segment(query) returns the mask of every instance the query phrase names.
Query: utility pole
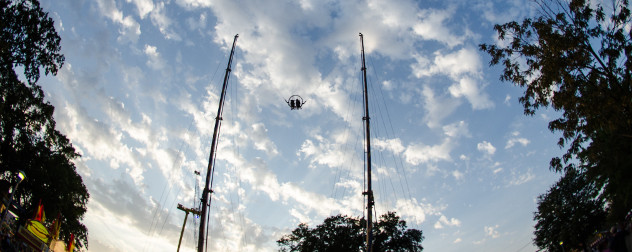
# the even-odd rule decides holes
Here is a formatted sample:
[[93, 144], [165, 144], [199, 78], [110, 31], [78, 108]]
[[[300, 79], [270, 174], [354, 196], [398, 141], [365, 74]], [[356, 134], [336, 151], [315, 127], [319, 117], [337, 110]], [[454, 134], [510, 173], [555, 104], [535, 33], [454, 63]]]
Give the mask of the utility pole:
[[216, 119], [214, 129], [209, 158], [205, 183], [205, 187], [202, 192], [201, 207], [201, 211], [200, 215], [201, 219], [199, 227], [198, 248], [198, 252], [203, 252], [206, 243], [205, 232], [207, 212], [207, 208], [210, 204], [210, 193], [214, 192], [210, 188], [211, 179], [213, 171], [214, 157], [217, 141], [220, 122], [222, 119], [223, 106], [226, 88], [231, 70], [231, 66], [238, 34], [235, 35], [225, 74], [224, 80], [220, 97], [218, 110]]
[[366, 236], [366, 240], [367, 252], [372, 252], [372, 244], [373, 240], [372, 229], [372, 211], [374, 203], [372, 188], [371, 169], [371, 159], [370, 136], [370, 131], [368, 99], [367, 78], [365, 62], [364, 46], [363, 41], [363, 36], [361, 32], [359, 35], [360, 37], [362, 50], [361, 51], [363, 79], [364, 103], [365, 115], [363, 119], [365, 123], [366, 147], [366, 153], [367, 189], [368, 190], [362, 193], [367, 196], [367, 211]]
[[177, 250], [177, 252], [179, 252], [180, 247], [183, 235], [183, 233], [185, 229], [187, 218], [189, 213], [194, 213], [192, 214], [200, 216], [200, 212], [197, 210], [193, 208], [186, 208], [181, 205], [181, 204], [177, 204], [177, 209], [184, 211], [186, 213], [180, 236], [178, 245]]

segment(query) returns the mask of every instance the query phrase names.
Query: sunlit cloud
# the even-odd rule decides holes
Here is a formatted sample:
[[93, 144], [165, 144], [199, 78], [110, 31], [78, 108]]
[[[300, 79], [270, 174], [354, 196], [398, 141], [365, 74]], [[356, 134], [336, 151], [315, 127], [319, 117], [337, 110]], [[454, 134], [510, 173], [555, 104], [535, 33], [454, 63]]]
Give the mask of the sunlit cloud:
[[[472, 17], [479, 21], [502, 20], [506, 15], [484, 16], [503, 6], [496, 4], [438, 3], [429, 7], [414, 1], [336, 1], [256, 2], [192, 0], [159, 1], [145, 0], [96, 0], [69, 10], [57, 9], [67, 60], [59, 75], [44, 88], [53, 94], [57, 126], [84, 156], [75, 162], [92, 196], [85, 220], [90, 229], [91, 249], [125, 251], [173, 251], [184, 214], [174, 208], [175, 202], [200, 202], [194, 188], [206, 174], [211, 139], [217, 116], [221, 79], [234, 34], [240, 35], [232, 68], [218, 145], [211, 220], [209, 249], [216, 251], [269, 251], [278, 249], [274, 241], [303, 221], [313, 226], [332, 214], [362, 215], [364, 203], [362, 115], [358, 32], [363, 32], [369, 72], [372, 83], [370, 101], [385, 99], [391, 121], [381, 122], [380, 110], [372, 107], [372, 155], [394, 154], [396, 166], [374, 157], [374, 179], [379, 183], [408, 179], [401, 196], [377, 195], [377, 212], [395, 211], [411, 225], [423, 225], [425, 248], [432, 250], [434, 241], [450, 248], [475, 241], [458, 233], [446, 238], [440, 231], [484, 226], [459, 211], [478, 211], [477, 206], [465, 203], [460, 188], [476, 194], [500, 183], [479, 177], [478, 166], [488, 167], [484, 172], [506, 186], [507, 192], [521, 195], [522, 185], [541, 175], [524, 167], [520, 158], [510, 161], [488, 141], [500, 135], [506, 149], [522, 146], [540, 148], [537, 136], [490, 131], [488, 124], [476, 118], [491, 118], [490, 113], [507, 115], [493, 104], [497, 101], [513, 106], [516, 92], [496, 89], [482, 56], [475, 46], [493, 33], [477, 26], [468, 27]], [[302, 110], [289, 110], [284, 100], [297, 93], [308, 101]], [[501, 236], [498, 225], [485, 227], [483, 241]], [[88, 12], [95, 19], [80, 23], [74, 13]], [[385, 124], [396, 132], [388, 137], [377, 128]], [[464, 8], [482, 10], [477, 14], [460, 15]], [[145, 226], [164, 222], [164, 232]], [[497, 129], [508, 128], [508, 122], [499, 120]], [[52, 8], [67, 4], [49, 1]], [[284, 219], [281, 223], [271, 223], [270, 218]], [[182, 249], [193, 251], [191, 241]], [[195, 177], [192, 171], [201, 171], [203, 176]], [[520, 205], [518, 212], [533, 206]], [[163, 188], [169, 196], [160, 197]], [[135, 244], [131, 240], [147, 242]]]

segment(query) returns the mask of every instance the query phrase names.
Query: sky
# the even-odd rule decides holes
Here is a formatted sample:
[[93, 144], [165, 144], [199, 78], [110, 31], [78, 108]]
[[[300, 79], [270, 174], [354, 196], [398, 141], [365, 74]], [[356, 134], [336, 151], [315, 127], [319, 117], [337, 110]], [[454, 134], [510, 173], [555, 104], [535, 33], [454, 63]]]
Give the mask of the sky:
[[[303, 222], [313, 227], [331, 215], [366, 216], [363, 193], [365, 184], [362, 86], [359, 33], [364, 34], [371, 130], [373, 182], [377, 216], [394, 210], [410, 227], [423, 230], [425, 251], [533, 251], [533, 214], [537, 209], [537, 197], [545, 192], [560, 176], [549, 170], [549, 160], [563, 152], [557, 145], [559, 134], [550, 132], [546, 125], [560, 113], [545, 109], [526, 117], [518, 100], [524, 90], [499, 80], [502, 68], [489, 66], [490, 57], [477, 49], [479, 44], [506, 44], [497, 38], [493, 25], [536, 15], [537, 7], [531, 0], [435, 0], [423, 1], [401, 0], [252, 0], [41, 0], [42, 7], [49, 12], [61, 37], [65, 64], [57, 75], [40, 78], [47, 100], [54, 105], [57, 128], [68, 137], [82, 157], [74, 161], [90, 194], [84, 222], [89, 232], [89, 251], [175, 251], [186, 214], [176, 206], [197, 207], [204, 182], [222, 82], [234, 36], [239, 34], [227, 91], [216, 158], [208, 240], [208, 251], [277, 251], [276, 241]], [[195, 251], [199, 219], [188, 216], [180, 251]], [[291, 110], [285, 100], [298, 94], [306, 101], [301, 110]]]

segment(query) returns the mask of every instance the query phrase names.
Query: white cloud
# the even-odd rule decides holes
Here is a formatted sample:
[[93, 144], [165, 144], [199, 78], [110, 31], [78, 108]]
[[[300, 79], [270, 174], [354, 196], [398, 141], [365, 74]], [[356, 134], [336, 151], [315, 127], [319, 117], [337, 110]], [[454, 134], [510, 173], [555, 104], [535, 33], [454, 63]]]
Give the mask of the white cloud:
[[464, 39], [456, 36], [444, 25], [444, 22], [455, 14], [455, 9], [445, 10], [434, 10], [430, 9], [428, 10], [423, 10], [418, 13], [421, 20], [412, 27], [413, 31], [424, 39], [429, 40], [434, 40], [439, 41], [451, 47], [462, 44]]
[[252, 130], [250, 136], [253, 142], [256, 149], [265, 151], [268, 155], [273, 156], [277, 155], [278, 151], [276, 146], [267, 136], [267, 130], [264, 124], [258, 123], [251, 126]]
[[[500, 24], [508, 22], [514, 20], [522, 20], [526, 16], [530, 16], [531, 12], [535, 10], [535, 6], [532, 2], [528, 1], [512, 0], [497, 2], [488, 1], [480, 2], [481, 4], [477, 6], [477, 9], [481, 9], [483, 15], [482, 16], [488, 22], [491, 24]], [[503, 8], [501, 12], [496, 6], [502, 6]]]
[[456, 138], [460, 136], [469, 137], [470, 137], [470, 132], [469, 132], [467, 123], [463, 121], [459, 121], [459, 122], [447, 125], [443, 127], [444, 133], [446, 135], [449, 137]]
[[[265, 163], [261, 162], [261, 159], [257, 159], [251, 163], [240, 163], [236, 165], [239, 167], [241, 181], [246, 182], [252, 186], [253, 190], [259, 191], [264, 193], [273, 201], [280, 201], [287, 202], [291, 200], [296, 203], [305, 208], [305, 211], [314, 212], [320, 217], [328, 216], [337, 211], [351, 211], [346, 209], [347, 205], [344, 201], [339, 201], [320, 194], [308, 191], [304, 188], [294, 183], [280, 183], [275, 173], [268, 169]], [[355, 206], [355, 208], [360, 208], [361, 204]], [[245, 161], [240, 156], [241, 162]]]
[[136, 6], [138, 11], [138, 15], [139, 15], [141, 19], [144, 19], [147, 14], [151, 12], [154, 8], [154, 5], [152, 0], [127, 0], [127, 2], [133, 2]]
[[201, 8], [211, 7], [213, 3], [213, 1], [211, 0], [176, 0], [176, 3], [184, 8], [192, 10], [192, 9]]
[[379, 150], [388, 150], [396, 154], [398, 154], [402, 153], [405, 149], [405, 148], [402, 144], [400, 139], [399, 138], [391, 139], [386, 139], [376, 138], [371, 142], [374, 147]]
[[430, 177], [435, 175], [436, 172], [440, 171], [439, 167], [435, 164], [429, 164], [427, 165], [426, 166], [426, 176]]
[[[143, 72], [144, 66], [120, 64], [124, 72], [116, 73], [119, 61], [96, 57], [100, 73], [89, 79], [109, 85], [121, 79], [124, 86], [97, 86], [103, 96], [95, 98], [91, 92], [76, 92], [75, 96], [89, 97], [88, 110], [68, 100], [66, 106], [59, 106], [59, 125], [83, 154], [86, 163], [77, 166], [82, 170], [88, 170], [92, 176], [110, 176], [110, 173], [127, 173], [138, 186], [133, 188], [147, 191], [121, 193], [126, 208], [129, 200], [149, 199], [160, 183], [174, 184], [181, 193], [193, 197], [192, 185], [184, 185], [182, 173], [205, 166], [220, 91], [210, 83], [209, 68], [197, 69], [195, 63], [170, 59], [174, 53], [183, 58], [192, 57], [189, 46], [208, 42], [212, 38], [226, 54], [235, 32], [241, 34], [232, 79], [237, 83], [240, 105], [233, 107], [236, 111], [235, 120], [224, 116], [218, 163], [229, 168], [239, 167], [238, 174], [228, 169], [216, 174], [221, 185], [212, 196], [220, 204], [215, 206], [212, 219], [217, 236], [210, 245], [212, 251], [273, 251], [276, 239], [288, 231], [287, 223], [257, 224], [244, 217], [246, 206], [257, 200], [256, 209], [290, 215], [298, 221], [313, 222], [336, 213], [362, 213], [362, 173], [354, 174], [314, 189], [316, 183], [320, 185], [328, 182], [326, 178], [321, 181], [294, 180], [308, 177], [330, 178], [328, 175], [348, 164], [361, 164], [361, 154], [345, 150], [341, 146], [352, 145], [358, 136], [329, 126], [340, 121], [340, 129], [350, 126], [351, 132], [360, 127], [361, 113], [353, 110], [353, 96], [358, 93], [353, 84], [357, 75], [358, 31], [363, 31], [368, 55], [388, 64], [377, 72], [397, 73], [389, 68], [391, 62], [406, 64], [415, 60], [409, 52], [419, 48], [437, 51], [428, 59], [417, 56], [419, 65], [412, 71], [405, 69], [404, 76], [418, 75], [422, 80], [390, 79], [376, 83], [394, 97], [403, 97], [411, 112], [403, 120], [416, 125], [426, 124], [423, 144], [405, 137], [372, 139], [375, 148], [402, 155], [408, 164], [420, 165], [429, 175], [438, 171], [444, 175], [441, 179], [464, 180], [473, 153], [458, 153], [460, 159], [466, 163], [463, 169], [447, 168], [438, 162], [451, 160], [451, 152], [471, 139], [470, 126], [476, 128], [476, 136], [485, 134], [473, 122], [459, 118], [454, 111], [467, 100], [475, 110], [494, 106], [484, 91], [485, 84], [481, 79], [481, 59], [476, 50], [463, 45], [470, 34], [462, 35], [453, 27], [460, 20], [454, 7], [447, 10], [419, 9], [419, 2], [375, 0], [338, 2], [301, 0], [300, 2], [253, 1], [252, 5], [242, 5], [235, 1], [175, 0], [176, 1], [126, 0], [128, 4], [108, 0], [97, 0], [96, 5], [106, 21], [104, 35], [113, 33], [120, 41], [142, 41], [140, 46], [103, 46], [111, 57], [125, 57], [125, 61], [145, 63], [152, 70], [167, 69], [167, 62], [176, 62], [173, 68], [173, 76], [183, 76], [178, 68], [190, 68], [195, 78], [186, 73], [181, 86], [176, 77], [160, 79], [160, 90], [151, 99], [142, 100], [134, 96], [146, 87], [144, 83], [154, 83], [156, 76]], [[447, 205], [436, 206], [423, 199], [396, 199], [395, 210], [410, 223], [422, 224], [429, 217], [437, 228], [457, 227], [468, 222], [444, 216], [441, 212]], [[90, 206], [90, 226], [96, 230], [91, 239], [104, 233], [146, 233], [142, 228], [120, 229], [135, 219], [130, 214], [117, 214], [118, 205], [105, 206], [104, 200], [94, 200], [99, 206]], [[120, 251], [148, 250], [125, 243], [128, 239], [147, 240], [170, 251], [177, 235], [160, 237], [106, 237], [100, 243], [113, 244], [110, 250]], [[296, 92], [308, 100], [308, 106], [297, 113], [289, 114], [280, 99]], [[170, 214], [171, 219], [165, 219], [170, 233], [179, 231], [183, 215]], [[140, 26], [134, 19], [142, 19], [142, 25], [150, 21], [163, 35], [150, 30], [141, 38]], [[327, 197], [327, 186], [344, 188], [349, 193], [340, 197]], [[513, 181], [505, 180], [510, 185], [529, 182], [531, 173], [514, 175]], [[70, 22], [63, 24], [79, 31], [77, 38], [89, 38], [79, 30], [87, 27]], [[231, 211], [231, 196], [240, 195], [241, 204], [233, 206], [237, 211]], [[443, 244], [463, 242], [456, 234]], [[402, 92], [396, 90], [418, 81], [419, 85]], [[83, 73], [92, 71], [80, 61], [76, 64]], [[436, 84], [424, 78], [442, 74]], [[376, 167], [378, 172], [392, 174], [388, 167]], [[121, 226], [110, 226], [104, 220], [116, 220]], [[107, 186], [94, 191], [94, 195], [111, 189]], [[480, 151], [490, 154], [489, 142]], [[134, 209], [135, 215], [153, 207]], [[158, 206], [160, 210], [176, 211], [168, 206]], [[258, 247], [262, 240], [273, 247]], [[89, 81], [74, 80], [77, 87], [78, 83], [94, 84]], [[176, 151], [181, 141], [186, 150]], [[405, 129], [402, 132], [408, 136], [414, 129]], [[216, 47], [209, 51], [209, 56], [217, 53]], [[295, 169], [309, 165], [312, 169]], [[188, 41], [177, 41], [182, 35]], [[142, 187], [142, 181], [152, 184]], [[224, 111], [231, 109], [230, 101]], [[191, 119], [190, 130], [185, 129]], [[454, 84], [442, 80], [451, 79]], [[519, 139], [514, 144], [523, 144]]]
[[414, 75], [418, 78], [432, 76], [436, 74], [442, 74], [448, 76], [457, 83], [450, 86], [448, 90], [451, 95], [456, 98], [465, 97], [471, 104], [473, 109], [485, 109], [493, 107], [494, 103], [490, 99], [488, 94], [483, 91], [483, 86], [481, 83], [481, 60], [476, 50], [469, 48], [463, 48], [456, 52], [444, 55], [439, 52], [435, 52], [435, 57], [432, 63], [423, 56], [416, 54], [412, 57], [417, 61], [411, 67]]
[[430, 162], [447, 161], [451, 160], [450, 153], [453, 147], [449, 140], [444, 140], [444, 142], [438, 145], [430, 146], [419, 143], [415, 143], [408, 146], [404, 152], [405, 161], [413, 165], [417, 165], [426, 163]]
[[166, 65], [165, 61], [157, 51], [157, 47], [149, 45], [146, 44], [144, 48], [144, 52], [147, 56], [149, 58], [146, 64], [150, 67], [155, 70], [159, 70], [164, 69]]
[[495, 153], [496, 149], [492, 144], [486, 141], [484, 141], [477, 144], [477, 149], [480, 151], [486, 153], [484, 154], [492, 155]]
[[463, 48], [453, 53], [444, 55], [436, 51], [433, 65], [429, 65], [429, 61], [418, 55], [416, 56], [417, 60], [417, 64], [412, 66], [416, 77], [429, 76], [436, 74], [443, 74], [449, 76], [454, 80], [460, 79], [463, 75], [476, 76], [480, 76], [481, 60], [476, 50], [469, 48]]
[[517, 143], [522, 145], [523, 146], [527, 146], [530, 142], [528, 139], [524, 138], [520, 138], [516, 137], [517, 138], [512, 138], [508, 140], [506, 145], [505, 148], [506, 149], [508, 149], [512, 147]]
[[[139, 227], [130, 224], [130, 216], [125, 216], [120, 213], [114, 212], [110, 208], [91, 198], [88, 204], [89, 209], [86, 213], [84, 224], [90, 227], [91, 232], [89, 234], [90, 248], [93, 249], [93, 242], [97, 241], [101, 243], [113, 245], [117, 250], [128, 251], [142, 251], [145, 244], [137, 241], [150, 241], [149, 243], [156, 247], [168, 249], [168, 248], [175, 249], [174, 243], [165, 237], [151, 236], [146, 235], [147, 233], [146, 226]], [[147, 214], [151, 217], [151, 212]], [[99, 234], [99, 236], [92, 235]]]
[[446, 216], [442, 214], [438, 221], [434, 224], [434, 228], [437, 229], [441, 229], [445, 226], [443, 225], [452, 227], [456, 226], [457, 227], [461, 225], [461, 221], [457, 220], [459, 219], [452, 218], [448, 220]]
[[165, 14], [165, 2], [161, 2], [156, 5], [156, 8], [150, 13], [152, 23], [156, 26], [166, 39], [170, 39], [180, 41], [181, 39], [180, 35], [175, 32], [172, 27], [172, 22], [170, 18]]
[[309, 216], [305, 214], [305, 212], [303, 209], [299, 210], [298, 210], [294, 208], [290, 209], [290, 215], [297, 219], [298, 222], [301, 223], [311, 223], [312, 221], [312, 220]]
[[442, 215], [439, 213], [447, 207], [445, 206], [434, 206], [428, 203], [419, 202], [414, 198], [410, 200], [404, 199], [397, 199], [395, 210], [401, 217], [409, 222], [414, 223], [418, 225], [422, 224], [426, 219], [426, 215], [435, 216]]
[[[129, 174], [137, 185], [142, 185], [143, 173], [146, 168], [140, 160], [140, 154], [138, 150], [127, 145], [122, 142], [124, 135], [113, 126], [89, 117], [86, 111], [67, 104], [62, 113], [56, 114], [58, 127], [71, 139], [75, 139], [74, 144], [79, 145], [84, 152], [94, 159], [109, 162], [111, 168], [116, 169], [120, 168], [121, 164], [125, 164]], [[108, 111], [115, 111], [115, 109], [111, 109]]]
[[514, 186], [520, 185], [528, 182], [534, 179], [536, 177], [535, 176], [530, 169], [526, 172], [521, 174], [516, 174], [516, 172], [512, 172], [513, 177], [509, 183], [509, 185]]
[[391, 80], [386, 80], [382, 82], [382, 86], [385, 90], [390, 91], [392, 91], [394, 88], [395, 87]]
[[452, 172], [452, 176], [457, 180], [462, 180], [464, 176], [465, 175], [461, 172], [457, 170], [455, 170]]
[[429, 128], [433, 128], [437, 127], [441, 125], [441, 121], [453, 113], [454, 111], [461, 103], [457, 100], [451, 99], [443, 97], [437, 97], [433, 90], [430, 86], [424, 85], [422, 89], [422, 94], [424, 98], [423, 106], [426, 111], [424, 116], [424, 120]]
[[198, 17], [197, 20], [191, 17], [188, 18], [187, 21], [188, 28], [192, 30], [202, 29], [206, 28], [207, 22], [207, 15], [203, 13]]
[[[341, 149], [345, 142], [338, 142], [327, 139], [319, 135], [315, 135], [313, 140], [308, 139], [304, 141], [297, 153], [304, 158], [309, 158], [311, 168], [315, 168], [317, 164], [325, 165], [331, 168], [336, 167], [341, 167], [350, 162], [360, 162], [353, 153], [346, 152]], [[334, 138], [338, 141], [348, 141], [347, 139], [339, 138], [338, 139]]]
[[496, 226], [485, 226], [484, 228], [486, 235], [492, 238], [493, 239], [495, 239], [501, 236], [497, 230], [499, 227], [499, 225], [494, 225]]
[[120, 35], [118, 39], [119, 41], [124, 42], [128, 41], [131, 42], [136, 42], [141, 34], [140, 24], [130, 16], [124, 16], [122, 11], [118, 10], [116, 3], [112, 0], [97, 0], [98, 7], [102, 15], [109, 18], [114, 22], [122, 26], [122, 29], [119, 30]]
[[504, 103], [505, 104], [508, 106], [510, 105], [511, 97], [508, 93], [505, 98]]
[[480, 88], [475, 81], [469, 78], [464, 78], [460, 80], [458, 84], [454, 84], [449, 87], [449, 92], [455, 97], [460, 97], [464, 96], [471, 104], [473, 109], [484, 109], [493, 107], [494, 103], [490, 100], [488, 94], [483, 92]]

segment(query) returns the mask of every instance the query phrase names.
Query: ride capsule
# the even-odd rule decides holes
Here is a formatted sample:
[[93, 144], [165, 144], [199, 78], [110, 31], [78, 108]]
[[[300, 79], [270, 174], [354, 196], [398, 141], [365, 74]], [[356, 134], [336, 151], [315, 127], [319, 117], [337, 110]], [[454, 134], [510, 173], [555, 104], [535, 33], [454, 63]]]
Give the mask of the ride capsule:
[[291, 110], [296, 110], [301, 109], [306, 102], [307, 101], [304, 101], [302, 97], [298, 95], [292, 95], [289, 99], [285, 100]]

